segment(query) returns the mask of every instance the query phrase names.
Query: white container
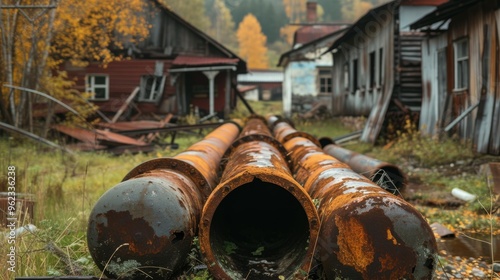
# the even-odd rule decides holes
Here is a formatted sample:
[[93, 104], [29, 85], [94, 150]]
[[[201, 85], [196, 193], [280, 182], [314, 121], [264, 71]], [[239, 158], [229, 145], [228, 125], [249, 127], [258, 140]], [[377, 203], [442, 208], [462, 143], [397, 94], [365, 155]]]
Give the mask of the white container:
[[469, 202], [470, 202], [476, 199], [478, 197], [475, 195], [458, 188], [453, 188], [451, 194], [455, 197], [462, 200]]

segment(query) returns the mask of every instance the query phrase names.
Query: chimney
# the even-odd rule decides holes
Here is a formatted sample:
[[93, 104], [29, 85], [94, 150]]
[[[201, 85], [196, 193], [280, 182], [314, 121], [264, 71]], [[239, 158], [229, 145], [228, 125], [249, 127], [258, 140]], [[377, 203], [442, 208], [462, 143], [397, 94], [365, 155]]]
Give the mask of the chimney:
[[316, 1], [307, 1], [306, 6], [307, 4], [307, 23], [316, 23], [317, 21], [317, 5]]

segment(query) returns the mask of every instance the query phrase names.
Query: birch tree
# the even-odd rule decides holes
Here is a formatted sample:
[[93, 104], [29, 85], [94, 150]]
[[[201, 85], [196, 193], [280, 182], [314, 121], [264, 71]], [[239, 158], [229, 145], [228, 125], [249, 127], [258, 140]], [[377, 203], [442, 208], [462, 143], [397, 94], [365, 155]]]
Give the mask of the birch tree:
[[[59, 67], [64, 63], [70, 63], [84, 67], [89, 61], [96, 61], [105, 64], [122, 58], [116, 50], [122, 48], [125, 41], [131, 43], [143, 39], [147, 36], [149, 27], [141, 16], [145, 3], [141, 0], [88, 0], [84, 1], [74, 0], [0, 0], [0, 45], [1, 49], [0, 68], [1, 97], [0, 102], [0, 113], [3, 120], [17, 127], [29, 127], [32, 131], [32, 95], [24, 91], [14, 90], [4, 85], [9, 85], [44, 92], [60, 100], [77, 103], [83, 100], [71, 90], [73, 83]], [[49, 102], [49, 112], [46, 121], [51, 119]], [[46, 122], [45, 129], [50, 126]]]

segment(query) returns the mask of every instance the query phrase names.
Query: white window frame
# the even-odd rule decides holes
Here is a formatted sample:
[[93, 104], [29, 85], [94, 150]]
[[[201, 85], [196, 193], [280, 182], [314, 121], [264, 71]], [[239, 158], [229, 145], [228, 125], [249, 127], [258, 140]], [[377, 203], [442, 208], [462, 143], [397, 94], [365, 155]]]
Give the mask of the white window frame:
[[[139, 101], [148, 102], [155, 102], [159, 99], [162, 94], [164, 90], [164, 86], [166, 79], [166, 75], [159, 76], [153, 75], [145, 75], [141, 76], [140, 88]], [[153, 84], [149, 91], [148, 93], [146, 87], [146, 82], [148, 78], [153, 78]]]
[[[470, 73], [469, 64], [469, 47], [467, 38], [463, 38], [454, 42], [454, 91], [468, 90], [470, 81], [469, 80]], [[463, 63], [467, 67], [465, 77], [461, 77], [461, 73], [459, 73], [458, 68], [459, 63]], [[461, 57], [458, 56], [459, 51], [458, 50], [459, 46], [461, 46], [465, 42], [466, 49], [466, 55]], [[463, 86], [462, 83], [466, 83]]]
[[[321, 68], [317, 68], [318, 86], [318, 91], [319, 95], [331, 95], [333, 91], [333, 87], [332, 70], [329, 68], [323, 68], [319, 67]], [[324, 88], [325, 86], [326, 90], [327, 91], [322, 91], [323, 86]], [[328, 71], [328, 73], [320, 73], [323, 71]]]
[[[85, 78], [86, 88], [86, 92], [92, 94], [90, 98], [88, 99], [93, 100], [108, 100], [109, 98], [109, 75], [105, 74], [87, 74]], [[103, 89], [105, 90], [104, 95], [104, 97], [96, 97], [95, 94], [95, 89]], [[105, 84], [96, 84], [95, 81], [96, 77], [104, 77], [105, 79]]]

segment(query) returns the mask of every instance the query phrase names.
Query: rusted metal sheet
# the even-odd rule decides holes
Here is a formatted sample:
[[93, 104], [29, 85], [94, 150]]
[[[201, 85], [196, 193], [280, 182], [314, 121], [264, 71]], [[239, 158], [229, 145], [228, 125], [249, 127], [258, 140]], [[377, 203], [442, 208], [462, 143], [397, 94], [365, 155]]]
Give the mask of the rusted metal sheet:
[[394, 194], [398, 194], [404, 187], [407, 183], [407, 177], [404, 173], [398, 166], [354, 152], [336, 145], [332, 144], [323, 147], [323, 150], [328, 154], [350, 166], [352, 170], [366, 177], [384, 189]]
[[[295, 137], [284, 144], [293, 162], [295, 178], [306, 190], [312, 198], [319, 201], [318, 211], [321, 221], [321, 228], [316, 247], [316, 254], [322, 266], [327, 279], [431, 279], [437, 263], [437, 246], [432, 230], [420, 213], [407, 202], [385, 191], [366, 178], [353, 171], [348, 165], [325, 153], [310, 140], [302, 137]], [[274, 131], [280, 130], [280, 126], [290, 126], [284, 122], [274, 125]]]
[[151, 277], [155, 279], [168, 279], [183, 266], [190, 251], [192, 240], [197, 233], [203, 203], [215, 186], [217, 178], [217, 171], [223, 154], [237, 136], [240, 129], [233, 122], [222, 125], [209, 134], [204, 139], [190, 147], [185, 151], [172, 158], [159, 158], [142, 163], [129, 172], [119, 184], [110, 189], [99, 198], [90, 215], [87, 232], [87, 241], [90, 253], [96, 264], [109, 277], [125, 277], [116, 268], [129, 267], [127, 278], [136, 278]]
[[127, 136], [115, 133], [108, 131], [97, 129], [93, 130], [93, 131], [85, 129], [74, 127], [70, 127], [62, 125], [56, 125], [52, 127], [60, 132], [68, 135], [85, 143], [95, 144], [96, 145], [100, 144], [107, 145], [125, 145], [146, 146], [148, 143], [131, 138]]
[[95, 124], [98, 126], [104, 128], [108, 128], [115, 131], [132, 131], [142, 129], [149, 129], [160, 128], [166, 125], [167, 124], [157, 121], [153, 121], [143, 120], [141, 121], [117, 122], [113, 123], [101, 123]]
[[[491, 162], [481, 166], [480, 170], [482, 174], [486, 176], [489, 188], [490, 188], [494, 195], [500, 195], [500, 162]], [[499, 200], [500, 202], [500, 197]]]
[[217, 279], [277, 279], [281, 276], [290, 279], [305, 278], [311, 267], [314, 248], [312, 241], [316, 240], [320, 224], [314, 204], [302, 187], [293, 179], [286, 158], [286, 152], [279, 142], [273, 138], [263, 119], [259, 118], [250, 118], [238, 138], [227, 152], [224, 160], [225, 166], [220, 183], [208, 198], [203, 210], [200, 226], [199, 238], [201, 251], [211, 275]]

